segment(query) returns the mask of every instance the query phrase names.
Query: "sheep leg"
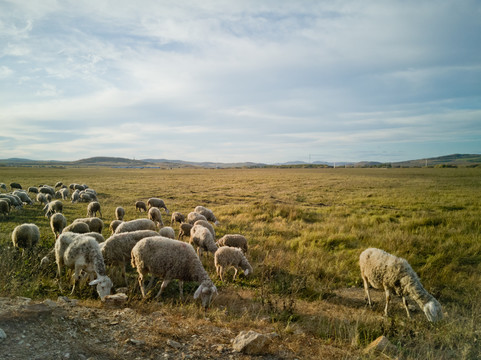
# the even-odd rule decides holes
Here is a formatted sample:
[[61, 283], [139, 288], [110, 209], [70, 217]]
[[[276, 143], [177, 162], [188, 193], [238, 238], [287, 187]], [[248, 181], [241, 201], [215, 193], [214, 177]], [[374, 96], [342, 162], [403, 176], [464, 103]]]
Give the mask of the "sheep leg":
[[138, 280], [139, 286], [141, 290], [142, 296], [144, 299], [146, 296], [145, 292], [146, 292], [144, 284], [144, 275], [141, 273], [139, 273]]
[[384, 314], [387, 318], [388, 316], [388, 307], [390, 300], [391, 297], [389, 289], [385, 289], [386, 301], [386, 303], [384, 311]]
[[183, 300], [183, 281], [180, 281], [179, 279], [179, 288], [181, 300]]
[[362, 276], [366, 298], [370, 307], [372, 307], [372, 303], [371, 301], [369, 289], [369, 285], [366, 278], [363, 276]]
[[126, 267], [124, 262], [122, 265], [121, 272], [122, 270], [122, 274], [125, 282], [125, 284], [128, 288], [128, 284], [126, 272]]
[[165, 279], [162, 283], [161, 287], [159, 291], [155, 297], [156, 298], [160, 296], [163, 291], [170, 281]]
[[233, 280], [235, 280], [238, 272], [238, 270], [239, 269], [235, 268], [235, 272], [234, 275]]
[[405, 308], [407, 313], [407, 317], [410, 318], [411, 318], [409, 309], [407, 304], [407, 300], [406, 300], [405, 296], [402, 296], [403, 304]]
[[155, 276], [153, 275], [151, 275], [151, 278], [148, 284], [146, 290], [147, 288], [147, 290], [151, 288], [154, 282], [155, 278]]

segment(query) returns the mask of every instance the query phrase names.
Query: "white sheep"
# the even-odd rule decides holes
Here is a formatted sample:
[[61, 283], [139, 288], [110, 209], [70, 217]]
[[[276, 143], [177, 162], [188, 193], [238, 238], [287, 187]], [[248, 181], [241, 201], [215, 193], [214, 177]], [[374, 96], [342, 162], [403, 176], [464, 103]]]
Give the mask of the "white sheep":
[[359, 262], [366, 295], [370, 307], [372, 304], [369, 292], [369, 284], [376, 289], [384, 289], [386, 298], [386, 303], [384, 311], [385, 316], [388, 316], [388, 307], [392, 292], [402, 297], [403, 303], [409, 318], [410, 315], [406, 300], [406, 296], [410, 296], [421, 308], [429, 321], [434, 322], [440, 320], [443, 316], [441, 306], [437, 300], [424, 289], [416, 273], [405, 259], [397, 257], [379, 249], [373, 248], [368, 248], [361, 253]]
[[81, 233], [86, 233], [90, 232], [90, 230], [89, 225], [83, 222], [77, 221], [78, 222], [74, 222], [63, 229], [62, 233], [66, 232]]
[[81, 222], [86, 223], [89, 227], [89, 231], [92, 232], [96, 232], [101, 234], [103, 229], [104, 225], [103, 221], [100, 218], [96, 217], [89, 217], [87, 218], [78, 218], [74, 220], [74, 224], [76, 222]]
[[197, 251], [199, 258], [201, 255], [203, 250], [212, 252], [214, 254], [218, 248], [210, 231], [205, 227], [201, 225], [194, 225], [191, 230], [190, 240], [190, 244], [193, 244], [197, 246]]
[[193, 224], [197, 221], [202, 220], [207, 221], [206, 217], [203, 215], [199, 213], [195, 212], [190, 212], [187, 216], [187, 222], [191, 224]]
[[123, 222], [119, 225], [115, 231], [115, 233], [130, 232], [130, 231], [143, 230], [151, 230], [156, 231], [157, 229], [155, 224], [152, 220], [146, 219], [134, 219], [136, 220], [132, 220], [124, 222]]
[[197, 206], [193, 211], [203, 215], [207, 220], [212, 222], [216, 225], [220, 224], [219, 223], [214, 214], [213, 211], [203, 206]]
[[213, 237], [213, 238], [215, 242], [216, 234], [215, 230], [214, 228], [211, 223], [210, 223], [206, 220], [198, 220], [193, 224], [196, 225], [200, 225], [206, 227], [211, 233]]
[[87, 216], [89, 217], [93, 217], [97, 216], [97, 211], [99, 214], [101, 218], [102, 216], [100, 203], [96, 201], [93, 201], [89, 203], [87, 207]]
[[62, 188], [57, 191], [56, 190], [55, 196], [58, 198], [62, 198], [62, 200], [67, 200], [69, 196], [69, 190], [65, 188]]
[[158, 236], [157, 231], [147, 230], [139, 230], [135, 231], [115, 234], [108, 238], [101, 246], [101, 250], [106, 264], [121, 267], [122, 274], [126, 285], [127, 285], [127, 281], [125, 265], [130, 262], [132, 249], [138, 241], [146, 237]]
[[125, 211], [124, 208], [119, 206], [115, 210], [115, 215], [117, 220], [119, 220], [123, 221], [125, 215]]
[[32, 250], [32, 248], [36, 246], [40, 239], [40, 232], [38, 226], [32, 223], [25, 223], [15, 227], [12, 233], [12, 241], [14, 246], [22, 250], [22, 254], [26, 250]]
[[173, 228], [168, 226], [164, 227], [162, 227], [159, 231], [159, 235], [168, 238], [175, 239], [175, 232]]
[[0, 199], [6, 200], [10, 205], [10, 206], [14, 206], [17, 209], [21, 209], [23, 206], [23, 204], [20, 198], [19, 197], [12, 194], [0, 194]]
[[241, 249], [235, 247], [223, 246], [218, 248], [214, 255], [214, 261], [217, 273], [222, 281], [224, 281], [224, 273], [230, 265], [235, 268], [233, 280], [235, 280], [237, 273], [239, 269], [243, 270], [246, 276], [252, 273], [253, 271], [252, 267], [245, 256]]
[[7, 218], [10, 210], [10, 204], [7, 200], [1, 199], [0, 200], [0, 214], [1, 214], [6, 218]]
[[56, 213], [51, 216], [50, 221], [50, 226], [56, 238], [61, 234], [63, 230], [67, 225], [67, 221], [65, 217], [62, 213]]
[[23, 203], [30, 205], [34, 204], [33, 203], [32, 199], [31, 199], [26, 191], [22, 190], [17, 190], [12, 193], [12, 194], [19, 197]]
[[98, 242], [92, 237], [82, 234], [77, 234], [68, 232], [60, 235], [55, 242], [55, 256], [58, 268], [59, 286], [63, 267], [74, 268], [73, 280], [72, 295], [75, 289], [76, 282], [81, 279], [83, 270], [90, 278], [90, 285], [97, 285], [97, 291], [102, 301], [105, 296], [109, 295], [113, 284], [109, 277], [106, 274], [105, 264]]
[[76, 190], [72, 193], [71, 198], [71, 203], [77, 203], [80, 199], [80, 192], [77, 190]]
[[245, 253], [247, 253], [248, 249], [247, 239], [243, 235], [237, 234], [226, 234], [216, 242], [217, 246], [224, 246], [235, 247], [239, 248]]
[[169, 214], [169, 211], [166, 206], [163, 200], [158, 198], [150, 198], [149, 200], [148, 198], [147, 204], [149, 209], [153, 207], [155, 207], [159, 209], [163, 208], [166, 212], [166, 214]]
[[45, 205], [48, 204], [49, 201], [46, 195], [47, 194], [42, 193], [38, 193], [36, 197], [36, 201]]
[[138, 270], [138, 280], [143, 297], [146, 297], [146, 290], [144, 286], [144, 277], [149, 273], [153, 276], [157, 276], [163, 279], [161, 287], [155, 298], [159, 297], [170, 281], [178, 278], [181, 297], [183, 296], [183, 281], [195, 281], [201, 283], [194, 294], [194, 299], [201, 298], [202, 306], [206, 309], [210, 304], [214, 295], [217, 294], [217, 289], [210, 278], [196, 254], [194, 248], [189, 244], [179, 241], [158, 236], [141, 239], [132, 250], [131, 265]]
[[137, 201], [135, 204], [136, 210], [138, 210], [140, 212], [144, 211], [147, 212], [147, 207], [145, 203], [146, 202], [141, 201]]
[[61, 201], [59, 200], [55, 200], [50, 202], [43, 208], [46, 217], [50, 217], [52, 214], [57, 213], [61, 213], [63, 209], [63, 205]]
[[156, 207], [151, 207], [148, 212], [148, 218], [151, 220], [160, 228], [163, 224], [162, 218], [160, 210]]

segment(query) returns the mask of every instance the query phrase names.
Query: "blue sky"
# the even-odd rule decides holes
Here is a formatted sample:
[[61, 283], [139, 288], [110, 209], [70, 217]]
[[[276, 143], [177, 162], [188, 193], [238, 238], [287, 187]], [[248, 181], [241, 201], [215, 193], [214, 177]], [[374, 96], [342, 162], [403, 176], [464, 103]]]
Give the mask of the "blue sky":
[[248, 161], [271, 163], [291, 161], [399, 161], [459, 153], [481, 153], [481, 1], [435, 1], [314, 1], [250, 0], [224, 1], [60, 1], [0, 0], [0, 158], [19, 157], [34, 159], [74, 160], [94, 156], [115, 156], [131, 158], [160, 158], [199, 161], [239, 162]]

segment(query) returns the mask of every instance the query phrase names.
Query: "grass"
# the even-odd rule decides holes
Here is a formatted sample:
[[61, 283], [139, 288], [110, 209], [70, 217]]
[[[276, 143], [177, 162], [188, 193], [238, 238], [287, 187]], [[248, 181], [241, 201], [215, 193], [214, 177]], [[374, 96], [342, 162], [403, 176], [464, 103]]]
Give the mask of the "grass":
[[[56, 168], [1, 168], [0, 182], [8, 183], [15, 181], [26, 187], [44, 183], [52, 185], [59, 181], [69, 183], [85, 183], [97, 191], [106, 225], [103, 235], [108, 238], [108, 223], [113, 220], [115, 207], [122, 206], [126, 209], [126, 219], [145, 217], [145, 213], [135, 212], [135, 201], [156, 197], [162, 198], [170, 210], [188, 214], [197, 204], [213, 209], [221, 224], [216, 228], [217, 238], [229, 233], [241, 233], [249, 239], [249, 259], [254, 268], [254, 277], [241, 277], [229, 285], [216, 281], [221, 291], [244, 290], [251, 293], [251, 301], [256, 310], [246, 313], [235, 309], [236, 300], [225, 304], [231, 315], [222, 321], [228, 321], [245, 316], [267, 317], [287, 334], [296, 326], [323, 343], [352, 349], [354, 353], [381, 334], [385, 334], [399, 349], [404, 358], [446, 359], [453, 358], [475, 359], [481, 357], [481, 306], [479, 302], [481, 294], [481, 199], [478, 194], [481, 186], [481, 168], [432, 169], [231, 169], [227, 170], [187, 169], [163, 170], [158, 169]], [[336, 290], [350, 288], [361, 290], [362, 284], [358, 267], [358, 256], [366, 247], [377, 247], [407, 259], [420, 277], [426, 289], [440, 301], [447, 316], [439, 325], [428, 324], [422, 312], [417, 312], [412, 321], [407, 321], [403, 308], [393, 304], [393, 316], [387, 320], [381, 317], [383, 300], [372, 310], [365, 310], [362, 299], [357, 302], [346, 296], [346, 304], [336, 304]], [[38, 259], [54, 244], [54, 237], [38, 204], [12, 212], [7, 219], [0, 219], [0, 296], [56, 297], [60, 293], [55, 280], [55, 266], [39, 270]], [[22, 258], [11, 246], [10, 234], [15, 226], [25, 222], [37, 223], [42, 233], [38, 254]], [[70, 223], [73, 219], [86, 216], [86, 204], [64, 202], [64, 213]], [[215, 278], [212, 257], [204, 259], [206, 270]], [[177, 288], [174, 282], [165, 297], [175, 302]], [[81, 298], [96, 297], [89, 288], [77, 295]], [[192, 293], [196, 287], [186, 285], [186, 293]], [[164, 224], [171, 221], [164, 217]], [[132, 299], [140, 299], [137, 293]]]

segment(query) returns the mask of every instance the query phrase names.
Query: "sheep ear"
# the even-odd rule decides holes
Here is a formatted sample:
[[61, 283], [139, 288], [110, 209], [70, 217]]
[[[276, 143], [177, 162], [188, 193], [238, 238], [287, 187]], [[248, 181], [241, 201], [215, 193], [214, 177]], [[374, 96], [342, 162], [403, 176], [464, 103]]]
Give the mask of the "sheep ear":
[[89, 285], [93, 286], [94, 285], [98, 284], [100, 282], [100, 278], [99, 280], [98, 278], [94, 280], [89, 283]]
[[197, 289], [194, 294], [194, 299], [197, 299], [200, 295], [203, 289], [203, 285], [201, 284]]

